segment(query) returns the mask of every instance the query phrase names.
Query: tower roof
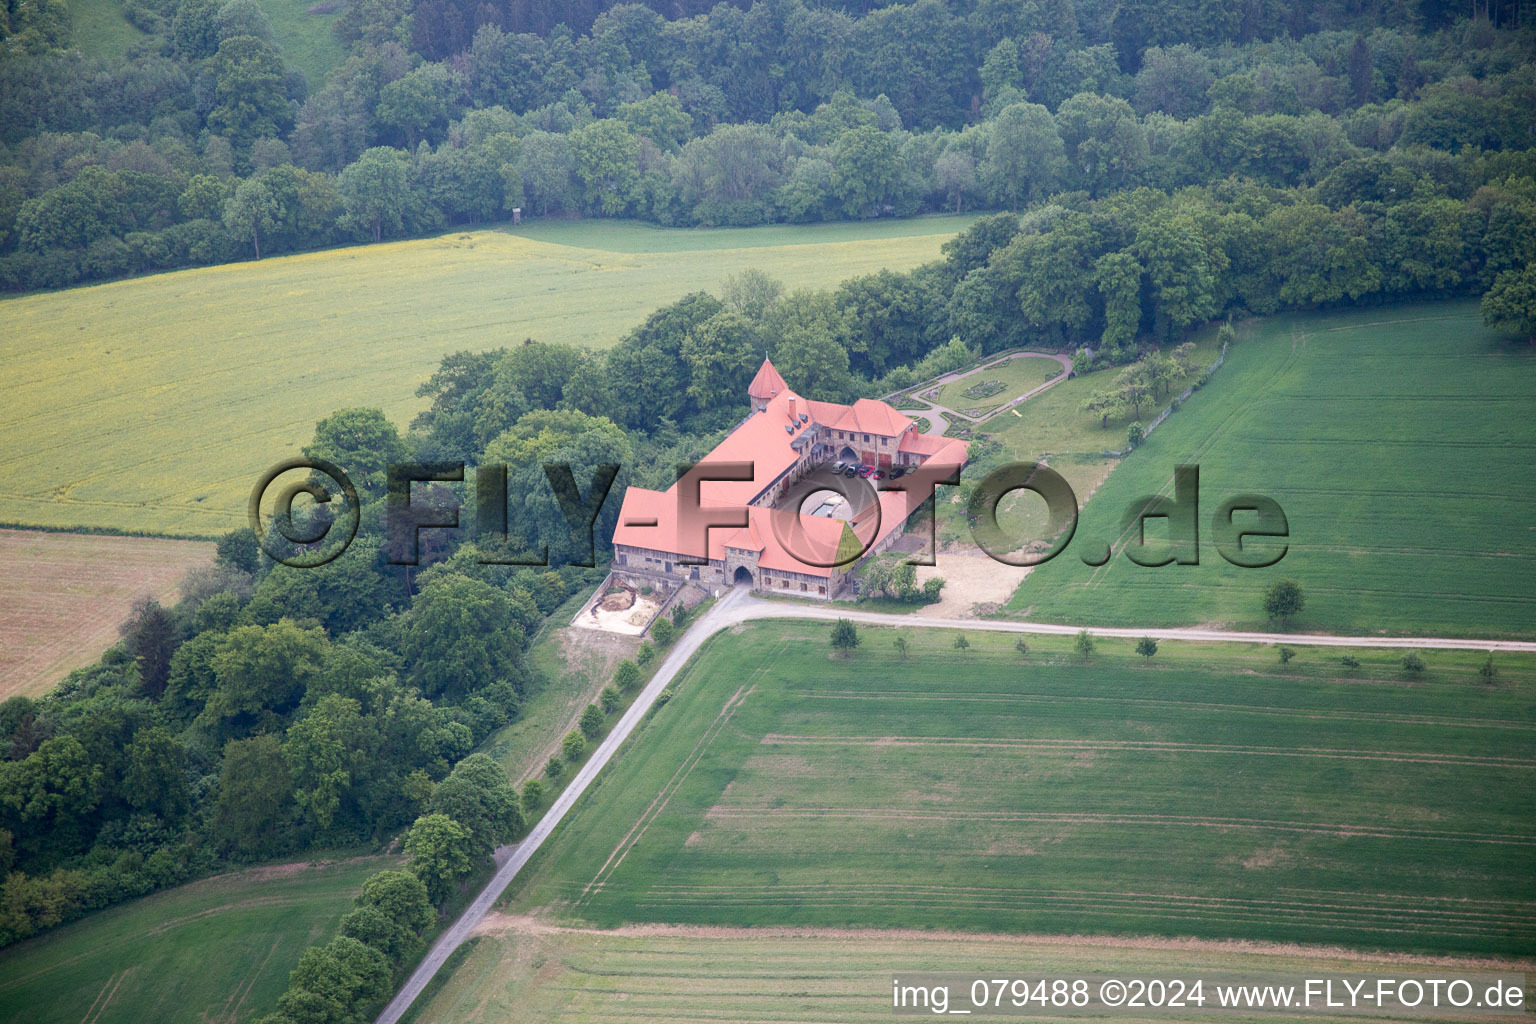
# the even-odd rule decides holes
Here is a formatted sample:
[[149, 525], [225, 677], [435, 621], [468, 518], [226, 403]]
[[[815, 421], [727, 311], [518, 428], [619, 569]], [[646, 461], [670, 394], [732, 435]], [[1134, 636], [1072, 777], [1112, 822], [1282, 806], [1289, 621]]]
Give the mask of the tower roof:
[[749, 386], [748, 393], [750, 397], [767, 400], [776, 394], [787, 390], [787, 385], [782, 377], [769, 360], [765, 358], [762, 365]]

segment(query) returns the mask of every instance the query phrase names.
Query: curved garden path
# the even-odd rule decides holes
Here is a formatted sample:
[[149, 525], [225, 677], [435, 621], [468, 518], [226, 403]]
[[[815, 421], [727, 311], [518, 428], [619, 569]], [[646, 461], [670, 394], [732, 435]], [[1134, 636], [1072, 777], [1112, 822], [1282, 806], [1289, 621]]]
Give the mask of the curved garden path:
[[1053, 359], [1063, 367], [1064, 372], [979, 417], [970, 416], [964, 413], [913, 395], [911, 401], [927, 405], [925, 409], [898, 409], [902, 414], [912, 418], [922, 417], [930, 422], [930, 433], [942, 436], [957, 422], [978, 423], [1025, 402], [1068, 378], [1072, 370], [1072, 360], [1064, 355], [1032, 351], [1023, 351], [1010, 354], [1000, 359], [993, 359], [975, 369], [954, 371], [945, 374], [922, 386], [925, 391], [943, 387], [1006, 361], [1028, 357]]

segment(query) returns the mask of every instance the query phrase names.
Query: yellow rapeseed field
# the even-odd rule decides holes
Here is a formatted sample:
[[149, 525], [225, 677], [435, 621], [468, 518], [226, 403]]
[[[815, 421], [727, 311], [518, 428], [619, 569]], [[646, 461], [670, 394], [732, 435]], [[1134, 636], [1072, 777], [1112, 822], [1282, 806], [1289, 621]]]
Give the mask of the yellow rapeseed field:
[[445, 354], [536, 339], [608, 347], [656, 308], [699, 288], [718, 292], [722, 276], [756, 266], [791, 287], [827, 287], [845, 278], [886, 268], [905, 269], [939, 257], [941, 244], [971, 219], [942, 217], [860, 224], [713, 230], [672, 230], [612, 221], [534, 224], [514, 231], [491, 229], [190, 270], [0, 302], [0, 347], [6, 373], [0, 412], [0, 523], [210, 536], [242, 524], [248, 491], [263, 470], [307, 444], [316, 421], [342, 406], [375, 405], [403, 427], [424, 404], [413, 393]]

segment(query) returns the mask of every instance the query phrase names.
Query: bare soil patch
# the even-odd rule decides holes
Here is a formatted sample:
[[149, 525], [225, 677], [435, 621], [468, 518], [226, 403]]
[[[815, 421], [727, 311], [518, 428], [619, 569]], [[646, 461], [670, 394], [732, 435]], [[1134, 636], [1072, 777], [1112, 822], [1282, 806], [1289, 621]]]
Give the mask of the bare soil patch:
[[189, 569], [213, 563], [214, 545], [208, 542], [0, 529], [0, 648], [7, 656], [0, 660], [0, 701], [15, 695], [38, 695], [54, 687], [69, 671], [91, 664], [119, 638], [118, 630], [137, 600], [147, 597], [168, 605], [176, 599], [178, 584]]
[[643, 634], [669, 596], [667, 591], [653, 590], [647, 594], [646, 589], [621, 580], [611, 580], [608, 588], [592, 600], [571, 622], [571, 626], [583, 630], [604, 632], [637, 637]]
[[1010, 599], [1020, 583], [1030, 571], [1030, 567], [1016, 567], [995, 560], [978, 549], [939, 552], [935, 558], [936, 566], [917, 566], [917, 580], [920, 585], [930, 578], [938, 577], [946, 581], [939, 601], [923, 607], [917, 612], [918, 616], [948, 618], [973, 616], [977, 605], [1003, 605]]

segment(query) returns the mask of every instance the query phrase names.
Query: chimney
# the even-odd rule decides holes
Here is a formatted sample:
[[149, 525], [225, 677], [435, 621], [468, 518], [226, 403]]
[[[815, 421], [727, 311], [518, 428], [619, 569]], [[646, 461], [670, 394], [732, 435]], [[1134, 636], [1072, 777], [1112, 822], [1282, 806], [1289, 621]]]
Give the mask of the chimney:
[[792, 393], [788, 398], [788, 414], [792, 424], [797, 420], [796, 403], [796, 398]]

